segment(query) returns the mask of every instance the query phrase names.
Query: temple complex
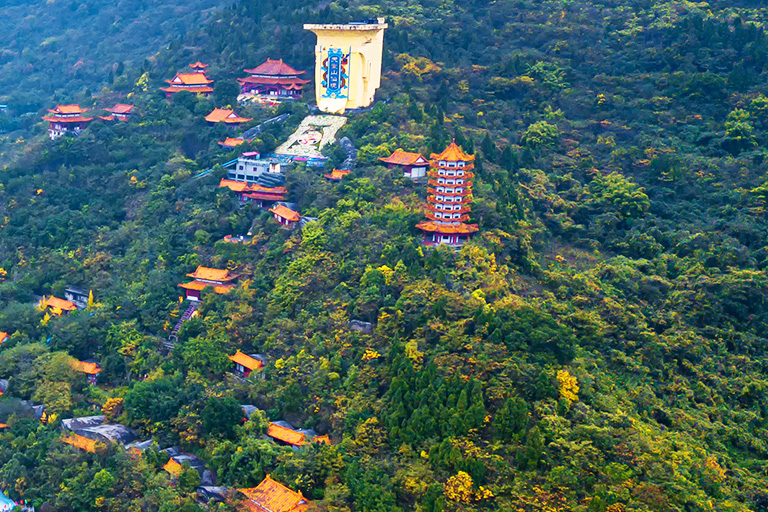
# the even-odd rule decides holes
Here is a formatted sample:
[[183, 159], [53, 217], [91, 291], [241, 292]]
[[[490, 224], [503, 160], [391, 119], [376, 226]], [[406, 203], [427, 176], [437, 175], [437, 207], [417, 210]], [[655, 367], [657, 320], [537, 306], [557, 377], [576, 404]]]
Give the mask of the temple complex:
[[458, 246], [464, 244], [471, 234], [478, 231], [478, 225], [466, 224], [471, 210], [473, 171], [475, 155], [467, 155], [454, 141], [442, 153], [431, 155], [428, 185], [428, 206], [425, 213], [428, 220], [420, 223], [416, 227], [424, 232], [424, 243], [428, 245], [444, 244]]
[[122, 121], [127, 121], [130, 119], [134, 106], [125, 104], [117, 104], [113, 107], [103, 109], [111, 114], [104, 116], [99, 116], [100, 119], [107, 121], [111, 121], [115, 120]]
[[166, 93], [166, 99], [169, 100], [178, 92], [187, 91], [193, 94], [201, 94], [205, 96], [211, 95], [214, 90], [212, 86], [214, 81], [208, 78], [205, 72], [206, 65], [198, 62], [190, 65], [194, 71], [185, 73], [177, 73], [174, 78], [165, 81], [170, 85], [159, 89]]
[[222, 270], [199, 266], [194, 273], [186, 274], [195, 280], [191, 282], [177, 285], [186, 290], [185, 299], [192, 301], [200, 301], [202, 290], [212, 286], [216, 294], [225, 294], [232, 290], [235, 286], [234, 282], [240, 275], [231, 274], [226, 268]]
[[237, 509], [243, 511], [262, 512], [305, 512], [310, 508], [311, 502], [305, 498], [300, 492], [295, 492], [272, 479], [268, 474], [265, 479], [255, 488], [243, 488], [237, 490], [246, 498]]
[[315, 47], [315, 89], [318, 108], [325, 113], [343, 114], [345, 110], [368, 107], [373, 103], [375, 92], [380, 86], [383, 48], [383, 31], [388, 27], [383, 17], [365, 22], [355, 22], [347, 24], [305, 24], [303, 29], [316, 33], [317, 43]]
[[297, 70], [280, 60], [267, 59], [264, 63], [252, 69], [243, 70], [252, 76], [238, 79], [242, 95], [263, 97], [271, 100], [294, 99], [301, 96], [303, 86], [311, 81], [299, 78], [298, 76], [306, 72]]
[[55, 109], [48, 109], [49, 115], [43, 117], [44, 120], [49, 122], [49, 137], [53, 140], [68, 133], [78, 135], [80, 131], [86, 128], [94, 118], [83, 116], [89, 109], [83, 109], [78, 105], [58, 105]]
[[411, 153], [398, 148], [392, 155], [386, 158], [379, 158], [379, 160], [387, 164], [388, 169], [399, 169], [403, 172], [403, 176], [413, 179], [417, 179], [425, 176], [428, 163], [427, 159], [419, 153]]

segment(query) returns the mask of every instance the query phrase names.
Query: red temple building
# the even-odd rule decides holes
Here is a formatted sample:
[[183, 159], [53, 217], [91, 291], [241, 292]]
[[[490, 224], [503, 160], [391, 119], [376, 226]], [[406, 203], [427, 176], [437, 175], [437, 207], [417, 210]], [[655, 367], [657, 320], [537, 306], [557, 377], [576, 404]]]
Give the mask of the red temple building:
[[191, 282], [177, 285], [186, 290], [186, 299], [192, 301], [200, 301], [202, 290], [208, 287], [213, 287], [216, 294], [225, 294], [232, 290], [235, 286], [234, 282], [240, 275], [230, 274], [227, 269], [222, 270], [198, 266], [195, 272], [187, 275], [195, 280]]
[[111, 114], [104, 116], [99, 116], [100, 119], [107, 121], [111, 121], [115, 120], [122, 121], [127, 121], [130, 119], [134, 105], [116, 104], [114, 107], [110, 108], [103, 109]]
[[268, 60], [254, 69], [245, 69], [251, 76], [239, 79], [242, 94], [248, 96], [263, 96], [273, 99], [293, 99], [301, 96], [303, 86], [311, 81], [298, 78], [306, 71], [299, 71], [286, 64], [281, 60]]
[[388, 169], [399, 169], [403, 171], [403, 176], [413, 179], [425, 176], [428, 163], [427, 159], [418, 153], [410, 153], [398, 148], [390, 157], [384, 158], [379, 158], [379, 160], [387, 164]]
[[289, 228], [293, 228], [300, 222], [301, 218], [299, 213], [281, 204], [278, 204], [268, 211], [273, 214], [274, 219], [284, 226]]
[[209, 65], [203, 63], [199, 61], [196, 62], [191, 64], [190, 63], [189, 67], [192, 68], [193, 72], [200, 73], [205, 73], [206, 69]]
[[205, 119], [210, 126], [219, 123], [224, 123], [227, 125], [236, 126], [251, 121], [253, 118], [245, 118], [238, 116], [232, 109], [223, 109], [215, 108], [212, 112], [205, 117]]
[[68, 133], [72, 133], [76, 135], [82, 130], [86, 128], [93, 119], [92, 117], [85, 117], [83, 114], [89, 111], [87, 109], [83, 109], [78, 105], [59, 105], [53, 110], [49, 109], [50, 114], [42, 118], [49, 123], [49, 137], [53, 140]]
[[159, 89], [166, 93], [166, 99], [170, 100], [174, 94], [183, 91], [187, 91], [196, 94], [201, 94], [205, 96], [211, 95], [214, 91], [211, 85], [214, 81], [208, 78], [204, 71], [207, 66], [199, 62], [189, 65], [193, 68], [193, 72], [183, 73], [177, 73], [174, 78], [170, 80], [165, 81], [170, 85]]
[[458, 246], [463, 244], [468, 240], [470, 235], [478, 231], [478, 225], [466, 224], [471, 210], [473, 171], [475, 155], [467, 155], [454, 141], [441, 154], [432, 154], [428, 176], [428, 206], [425, 213], [428, 220], [420, 223], [416, 227], [425, 233], [424, 243], [428, 245], [444, 244]]

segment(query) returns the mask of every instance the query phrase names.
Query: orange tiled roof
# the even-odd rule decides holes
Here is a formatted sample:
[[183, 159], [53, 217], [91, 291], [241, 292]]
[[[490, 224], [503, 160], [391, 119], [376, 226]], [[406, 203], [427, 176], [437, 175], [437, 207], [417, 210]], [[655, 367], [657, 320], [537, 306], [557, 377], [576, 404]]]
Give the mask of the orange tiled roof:
[[101, 369], [97, 363], [80, 361], [75, 361], [72, 366], [74, 370], [87, 374], [92, 375], [98, 375]]
[[42, 118], [44, 121], [64, 123], [70, 123], [89, 122], [94, 119], [91, 117], [85, 117], [80, 115], [72, 117], [60, 117], [60, 114], [55, 114], [52, 116], [45, 116]]
[[241, 138], [235, 138], [227, 137], [224, 142], [219, 142], [219, 145], [232, 148], [242, 144], [245, 143], [245, 140]]
[[205, 64], [199, 61], [196, 62], [191, 64], [190, 63], [189, 67], [194, 68], [206, 68], [210, 65], [206, 64]]
[[212, 112], [205, 117], [206, 121], [214, 123], [222, 122], [227, 123], [242, 123], [250, 121], [253, 118], [243, 118], [238, 116], [233, 110], [229, 109], [223, 109], [215, 108]]
[[256, 488], [238, 489], [239, 492], [246, 496], [247, 500], [243, 504], [246, 510], [264, 512], [304, 512], [309, 508], [310, 502], [299, 492], [295, 492], [272, 479], [269, 474]]
[[43, 297], [39, 304], [41, 308], [49, 307], [52, 308], [57, 308], [63, 311], [72, 311], [77, 309], [74, 303], [70, 301], [51, 296], [47, 298]]
[[211, 283], [202, 281], [195, 280], [189, 283], [184, 283], [177, 285], [184, 289], [200, 291], [208, 287], [213, 286], [215, 293], [220, 294], [224, 294], [230, 291], [235, 288], [235, 283], [229, 283], [221, 285], [215, 285]]
[[8, 429], [9, 427], [9, 425], [4, 423], [0, 423], [0, 430], [4, 429]]
[[458, 223], [460, 224], [442, 224], [437, 222], [425, 221], [416, 225], [416, 228], [428, 232], [433, 232], [451, 234], [469, 234], [477, 232], [479, 228], [477, 225]]
[[61, 438], [61, 441], [72, 446], [90, 453], [96, 453], [100, 447], [98, 442], [88, 438], [81, 436], [77, 434], [73, 434]]
[[117, 114], [128, 114], [132, 111], [134, 107], [133, 105], [121, 104], [117, 103], [114, 107], [110, 108], [105, 108], [104, 111], [111, 112]]
[[171, 457], [168, 462], [163, 466], [163, 470], [164, 470], [172, 476], [178, 478], [181, 474], [183, 468], [181, 464], [180, 464]]
[[323, 176], [331, 180], [340, 181], [343, 177], [343, 176], [347, 175], [351, 173], [351, 171], [347, 170], [345, 170], [333, 169], [331, 173], [330, 174], [326, 174]]
[[230, 274], [228, 269], [215, 269], [202, 266], [198, 266], [195, 272], [187, 275], [189, 277], [202, 280], [219, 282], [223, 283], [237, 279], [240, 275]]
[[213, 92], [213, 88], [208, 86], [195, 87], [179, 86], [171, 86], [169, 87], [160, 88], [161, 91], [169, 93], [174, 93], [179, 92], [186, 91], [190, 92], [194, 94], [211, 93]]
[[247, 183], [233, 180], [221, 179], [219, 186], [221, 188], [228, 188], [235, 192], [254, 192], [278, 194], [287, 194], [287, 187], [265, 187], [257, 184], [249, 185]]
[[166, 82], [172, 85], [205, 85], [209, 84], [213, 82], [213, 80], [208, 79], [206, 75], [202, 73], [178, 73], [174, 78], [170, 80], [166, 80]]
[[0, 343], [4, 342], [5, 341], [10, 338], [10, 335], [8, 333], [0, 331]]
[[305, 73], [305, 71], [299, 71], [284, 63], [282, 59], [274, 60], [268, 58], [265, 62], [253, 69], [246, 69], [243, 71], [250, 74], [259, 75], [282, 76], [293, 76]]
[[475, 156], [466, 154], [454, 141], [440, 154], [431, 154], [431, 159], [441, 161], [449, 161], [453, 162], [460, 161], [474, 161]]
[[306, 442], [306, 437], [304, 434], [280, 425], [274, 423], [270, 423], [266, 435], [273, 438], [284, 442], [293, 446], [303, 446]]
[[301, 219], [299, 213], [286, 207], [279, 204], [269, 210], [270, 212], [275, 214], [290, 221], [297, 222]]
[[426, 164], [427, 160], [419, 153], [415, 153], [407, 152], [399, 148], [398, 147], [392, 155], [386, 158], [379, 158], [380, 161], [396, 165], [412, 165], [420, 163]]
[[73, 104], [75, 105], [58, 105], [54, 110], [48, 109], [49, 112], [56, 114], [78, 114], [88, 112], [88, 109], [82, 109], [79, 105]]
[[228, 356], [234, 363], [239, 364], [246, 368], [250, 370], [256, 370], [264, 367], [264, 365], [261, 361], [241, 352], [239, 349], [233, 356]]
[[98, 116], [101, 120], [108, 121], [114, 121], [115, 119], [115, 117], [112, 113], [111, 115], [105, 116]]

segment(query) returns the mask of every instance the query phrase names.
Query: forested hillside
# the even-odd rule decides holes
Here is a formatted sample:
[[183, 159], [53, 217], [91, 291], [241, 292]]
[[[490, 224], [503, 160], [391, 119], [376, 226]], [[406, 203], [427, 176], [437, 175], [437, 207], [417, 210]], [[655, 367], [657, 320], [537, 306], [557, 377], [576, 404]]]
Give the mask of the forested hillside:
[[[169, 456], [153, 448], [133, 457], [116, 445], [91, 455], [61, 442], [61, 419], [101, 413], [158, 444], [200, 456], [221, 486], [249, 489], [268, 475], [309, 498], [318, 510], [360, 512], [424, 511], [768, 511], [768, 359], [766, 352], [768, 141], [768, 12], [757, 2], [374, 0], [310, 4], [300, 0], [241, 0], [208, 14], [205, 3], [60, 4], [10, 5], [8, 10], [32, 9], [24, 26], [0, 32], [7, 97], [40, 111], [69, 100], [94, 109], [120, 102], [136, 104], [137, 114], [127, 124], [95, 122], [79, 136], [50, 141], [39, 115], [19, 119], [12, 103], [0, 185], [0, 330], [11, 335], [0, 347], [0, 378], [10, 380], [0, 408], [0, 490], [43, 511], [204, 511], [194, 496], [200, 477], [188, 467], [174, 480], [162, 469]], [[295, 129], [315, 99], [310, 86], [300, 102], [242, 108], [254, 125], [283, 112], [292, 116], [231, 153], [217, 144], [233, 131], [203, 121], [212, 108], [234, 104], [241, 71], [270, 57], [312, 71], [314, 36], [301, 28], [304, 22], [343, 22], [386, 15], [383, 81], [374, 109], [351, 115], [341, 132], [359, 148], [358, 165], [338, 184], [321, 177], [346, 157], [338, 145], [330, 146], [325, 171], [297, 163], [285, 171], [290, 202], [316, 221], [290, 232], [252, 204], [241, 205], [229, 190], [215, 187], [226, 172], [218, 165], [249, 149], [269, 153]], [[481, 231], [461, 250], [421, 245], [426, 188], [378, 162], [399, 147], [429, 156], [453, 141], [476, 156], [472, 220]], [[196, 316], [184, 323], [172, 351], [162, 343], [185, 310], [178, 286], [200, 264], [241, 274], [239, 287], [225, 296], [206, 290]], [[181, 93], [168, 103], [158, 88], [195, 59], [208, 63], [217, 87], [211, 99]], [[279, 420], [329, 435], [331, 443], [294, 450], [263, 438], [268, 422]], [[67, 284], [94, 292], [87, 310], [54, 317], [34, 307], [38, 296], [62, 295]], [[264, 371], [245, 380], [233, 376], [229, 357], [237, 351], [266, 355]], [[97, 387], [71, 369], [72, 360], [97, 359], [102, 369]], [[48, 423], [36, 420], [20, 400], [45, 404]], [[67, 12], [106, 25], [54, 23]], [[252, 244], [224, 243], [223, 236], [251, 232]], [[371, 334], [349, 328], [351, 319], [374, 324]], [[243, 421], [241, 403], [257, 406], [249, 421]], [[28, 34], [47, 19], [40, 41]], [[237, 510], [235, 503], [221, 503], [208, 510]], [[125, 10], [146, 12], [138, 25]]]

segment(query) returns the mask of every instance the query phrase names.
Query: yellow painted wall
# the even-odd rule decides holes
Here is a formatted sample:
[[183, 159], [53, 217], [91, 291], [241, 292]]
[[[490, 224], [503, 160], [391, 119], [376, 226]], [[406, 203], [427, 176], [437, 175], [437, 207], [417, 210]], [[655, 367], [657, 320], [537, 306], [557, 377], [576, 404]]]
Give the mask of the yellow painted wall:
[[[312, 24], [303, 25], [305, 29], [317, 34], [317, 43], [315, 49], [316, 64], [315, 68], [316, 100], [321, 111], [329, 113], [343, 114], [346, 109], [367, 107], [373, 103], [376, 89], [380, 87], [383, 46], [383, 34], [387, 26], [382, 17], [377, 24], [320, 25]], [[325, 98], [326, 89], [323, 85], [323, 62], [327, 56], [329, 49], [340, 49], [345, 54], [350, 53], [348, 73], [349, 77], [348, 98]]]

